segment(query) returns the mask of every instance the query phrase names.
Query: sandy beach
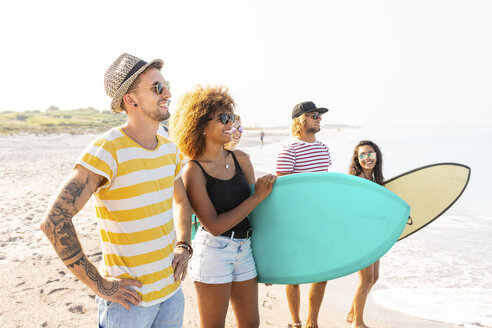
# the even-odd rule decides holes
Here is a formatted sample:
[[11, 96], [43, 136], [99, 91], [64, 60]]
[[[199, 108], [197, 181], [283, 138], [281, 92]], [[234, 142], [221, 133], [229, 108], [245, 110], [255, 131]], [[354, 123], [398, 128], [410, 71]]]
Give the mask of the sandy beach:
[[[97, 311], [93, 293], [75, 278], [57, 257], [49, 242], [39, 229], [39, 224], [50, 200], [59, 185], [71, 170], [72, 166], [79, 154], [94, 137], [93, 135], [52, 135], [46, 136], [19, 135], [0, 138], [0, 186], [2, 193], [0, 200], [0, 261], [1, 289], [5, 292], [6, 300], [0, 309], [0, 327], [97, 327]], [[320, 328], [337, 327], [351, 327], [344, 320], [344, 315], [350, 304], [357, 282], [357, 275], [353, 275], [328, 282], [319, 320]], [[416, 318], [381, 306], [369, 296], [365, 314], [366, 324], [370, 327], [392, 328], [397, 327], [409, 328], [420, 327], [459, 327], [458, 325]], [[269, 286], [259, 285], [260, 327], [285, 327], [290, 320], [284, 286], [278, 285]], [[87, 255], [97, 266], [101, 260], [101, 254], [93, 204], [89, 202], [75, 218], [74, 223]], [[184, 327], [200, 327], [194, 289], [190, 280], [185, 280], [183, 288], [186, 299]], [[259, 130], [247, 130], [240, 147], [250, 148], [260, 147]], [[266, 143], [280, 142], [288, 137], [288, 130], [266, 130]], [[302, 285], [301, 316], [306, 321], [308, 285]], [[234, 315], [230, 309], [226, 327], [235, 327]], [[266, 170], [265, 166], [256, 170], [259, 175]], [[377, 284], [373, 290], [377, 291], [385, 287]], [[385, 257], [380, 266], [385, 267]]]

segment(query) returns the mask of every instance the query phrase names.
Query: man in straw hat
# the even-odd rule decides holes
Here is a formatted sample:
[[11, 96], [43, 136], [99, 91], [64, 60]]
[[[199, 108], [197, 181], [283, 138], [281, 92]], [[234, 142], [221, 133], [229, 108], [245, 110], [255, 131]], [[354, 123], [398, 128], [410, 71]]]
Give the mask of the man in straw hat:
[[[316, 139], [316, 135], [320, 130], [320, 126], [322, 114], [328, 112], [328, 108], [318, 108], [311, 100], [297, 104], [294, 108], [292, 112], [291, 134], [297, 138], [293, 143], [283, 147], [283, 150], [278, 154], [276, 168], [277, 176], [307, 172], [326, 172], [331, 164], [331, 159], [328, 147], [323, 143]], [[306, 328], [318, 328], [317, 321], [325, 290], [326, 282], [312, 283], [309, 295], [309, 307]], [[293, 328], [298, 328], [302, 327], [302, 323], [300, 319], [300, 290], [299, 285], [286, 285], [286, 293], [291, 316], [293, 322], [287, 326]]]
[[[99, 327], [182, 327], [184, 304], [180, 283], [185, 277], [189, 258], [193, 255], [190, 244], [191, 210], [181, 177], [181, 166], [182, 156], [176, 146], [168, 139], [156, 133], [160, 122], [169, 117], [169, 85], [161, 73], [163, 62], [159, 59], [147, 62], [128, 54], [123, 54], [107, 69], [104, 82], [106, 93], [112, 98], [111, 109], [115, 112], [126, 112], [128, 119], [123, 126], [111, 129], [91, 143], [78, 159], [72, 172], [59, 189], [41, 224], [41, 229], [48, 237], [58, 255], [74, 275], [95, 292], [99, 310]], [[76, 233], [72, 220], [75, 214], [80, 211], [93, 194], [94, 198], [103, 251], [103, 259], [100, 273], [85, 255]], [[174, 227], [173, 200], [175, 204], [176, 232]]]

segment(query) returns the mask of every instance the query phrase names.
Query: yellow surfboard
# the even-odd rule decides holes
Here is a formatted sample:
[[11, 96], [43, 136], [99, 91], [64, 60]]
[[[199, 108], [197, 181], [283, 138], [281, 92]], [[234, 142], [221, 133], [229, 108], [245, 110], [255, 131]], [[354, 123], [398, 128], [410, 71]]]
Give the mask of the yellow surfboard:
[[399, 239], [400, 240], [418, 231], [439, 217], [451, 207], [461, 195], [465, 189], [470, 178], [471, 169], [467, 166], [455, 163], [440, 163], [426, 166], [404, 173], [385, 182], [384, 186], [396, 194], [411, 206], [410, 216], [402, 234]]

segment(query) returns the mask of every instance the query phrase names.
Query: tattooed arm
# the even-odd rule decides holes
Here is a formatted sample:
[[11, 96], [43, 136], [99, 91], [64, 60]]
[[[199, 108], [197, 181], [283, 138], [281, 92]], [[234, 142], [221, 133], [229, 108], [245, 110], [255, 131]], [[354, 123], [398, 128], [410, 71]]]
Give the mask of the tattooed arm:
[[71, 174], [59, 188], [57, 196], [47, 211], [40, 227], [50, 241], [59, 257], [76, 277], [90, 288], [99, 296], [110, 301], [120, 303], [128, 309], [130, 308], [128, 302], [138, 305], [141, 300], [141, 296], [128, 286], [142, 287], [141, 283], [135, 280], [127, 279], [120, 279], [109, 277], [103, 277], [85, 255], [75, 230], [72, 219], [84, 206], [98, 187], [105, 183], [105, 178], [88, 170], [78, 164]]

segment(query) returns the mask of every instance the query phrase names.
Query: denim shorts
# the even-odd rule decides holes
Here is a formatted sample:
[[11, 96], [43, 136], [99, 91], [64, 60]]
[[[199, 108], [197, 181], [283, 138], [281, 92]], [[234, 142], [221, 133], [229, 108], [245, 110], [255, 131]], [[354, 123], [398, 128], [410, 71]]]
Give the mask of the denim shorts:
[[232, 237], [214, 236], [200, 227], [192, 243], [194, 251], [194, 254], [189, 263], [189, 277], [192, 281], [210, 284], [219, 284], [244, 281], [255, 278], [257, 274], [251, 246], [251, 239], [236, 239]]
[[130, 309], [128, 310], [119, 303], [111, 302], [96, 296], [96, 300], [98, 307], [98, 319], [100, 328], [122, 328], [126, 327], [131, 328], [182, 328], [184, 311], [184, 296], [180, 287], [173, 296], [162, 302], [149, 307], [137, 306], [130, 304]]

